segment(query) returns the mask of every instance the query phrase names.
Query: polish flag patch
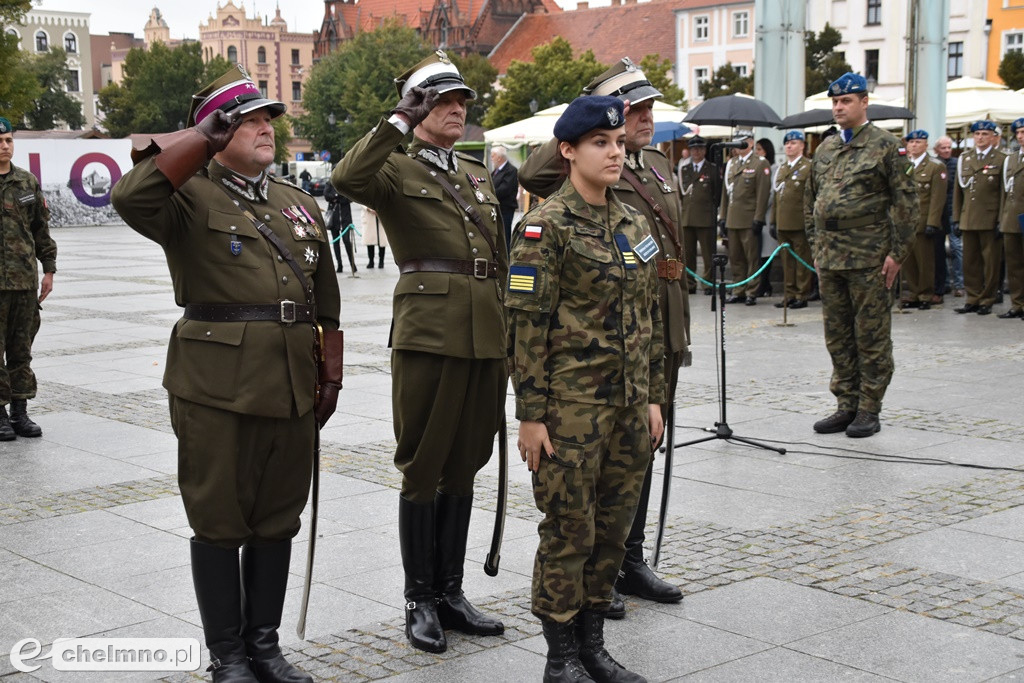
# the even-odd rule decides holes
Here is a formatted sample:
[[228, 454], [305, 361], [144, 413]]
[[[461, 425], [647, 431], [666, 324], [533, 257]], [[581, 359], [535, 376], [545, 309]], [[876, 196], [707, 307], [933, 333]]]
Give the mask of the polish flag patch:
[[523, 235], [525, 239], [536, 240], [540, 240], [542, 235], [542, 226], [536, 225], [529, 225], [525, 226]]

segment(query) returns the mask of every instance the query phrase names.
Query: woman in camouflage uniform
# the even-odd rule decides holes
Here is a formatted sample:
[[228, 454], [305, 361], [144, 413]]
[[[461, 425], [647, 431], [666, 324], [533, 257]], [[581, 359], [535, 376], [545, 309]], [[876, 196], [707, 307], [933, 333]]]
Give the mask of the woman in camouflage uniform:
[[609, 188], [618, 181], [625, 157], [624, 104], [616, 97], [589, 96], [575, 99], [559, 119], [554, 132], [570, 172], [562, 188], [522, 220], [513, 239], [509, 284], [505, 302], [510, 311], [510, 329], [520, 454], [532, 472], [536, 503], [545, 516], [539, 527], [540, 540], [533, 577], [532, 612], [541, 619], [549, 650], [543, 681], [645, 681], [643, 677], [623, 669], [604, 649], [603, 624], [651, 451], [664, 429], [659, 404], [665, 401], [664, 359], [655, 255], [658, 249], [642, 214], [619, 202]]

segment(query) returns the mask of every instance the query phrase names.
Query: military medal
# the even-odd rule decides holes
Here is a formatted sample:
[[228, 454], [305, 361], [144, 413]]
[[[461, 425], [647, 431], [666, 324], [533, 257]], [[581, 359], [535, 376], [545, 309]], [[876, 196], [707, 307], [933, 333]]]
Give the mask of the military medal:
[[242, 252], [242, 243], [233, 235], [230, 244], [230, 250], [231, 254], [235, 256], [239, 256]]
[[668, 193], [673, 191], [669, 185], [666, 180], [652, 164], [652, 171], [658, 180], [658, 181], [662, 183], [662, 188], [663, 192]]
[[475, 191], [474, 193], [478, 203], [484, 203], [486, 198], [479, 188], [479, 180], [468, 172], [467, 171], [466, 175], [473, 187]]
[[318, 254], [310, 247], [306, 247], [304, 254], [305, 261], [310, 264], [315, 264], [318, 259]]

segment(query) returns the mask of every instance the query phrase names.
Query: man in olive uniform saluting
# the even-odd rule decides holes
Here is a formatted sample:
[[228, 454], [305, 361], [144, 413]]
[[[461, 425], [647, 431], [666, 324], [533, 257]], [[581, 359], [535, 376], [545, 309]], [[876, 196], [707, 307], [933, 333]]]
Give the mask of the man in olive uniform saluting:
[[[760, 243], [758, 238], [766, 223], [767, 206], [771, 187], [770, 167], [767, 161], [754, 153], [754, 144], [752, 132], [742, 133], [742, 140], [747, 144], [727, 163], [724, 176], [721, 209], [729, 239], [729, 256], [734, 281], [739, 282], [751, 277], [760, 266]], [[725, 303], [744, 303], [748, 305], [756, 305], [756, 292], [759, 284], [755, 279], [747, 284], [733, 289], [734, 293]]]
[[[1008, 154], [1004, 160], [1003, 175], [1002, 215], [1000, 225], [1004, 241], [1004, 249], [1011, 304], [1010, 309], [997, 316], [1003, 319], [1024, 318], [1024, 239], [1022, 235], [1024, 224], [1021, 217], [1024, 213], [1024, 118], [1017, 118], [1011, 125], [1011, 129], [1020, 147], [1016, 153]], [[1017, 185], [1016, 180], [1021, 180], [1021, 186]]]
[[848, 72], [829, 85], [833, 116], [842, 133], [827, 138], [816, 150], [809, 182], [805, 189], [805, 220], [819, 278], [826, 345], [832, 359], [833, 371], [830, 389], [838, 400], [838, 411], [813, 425], [818, 434], [845, 431], [848, 437], [869, 437], [880, 430], [879, 415], [883, 397], [894, 371], [891, 334], [890, 290], [913, 243], [918, 216], [917, 196], [904, 159], [899, 155], [899, 140], [867, 121], [867, 83], [865, 77]]
[[907, 159], [911, 165], [908, 171], [914, 179], [919, 200], [919, 218], [916, 228], [916, 239], [904, 265], [905, 277], [909, 292], [903, 296], [901, 306], [912, 307], [926, 310], [930, 308], [934, 292], [935, 249], [932, 240], [945, 236], [941, 228], [942, 212], [945, 204], [947, 175], [945, 165], [931, 159], [927, 153], [928, 133], [923, 130], [916, 130], [909, 133], [906, 138]]
[[989, 314], [996, 300], [1001, 281], [1002, 241], [1000, 230], [1000, 201], [1003, 190], [1002, 170], [1005, 154], [996, 147], [998, 140], [997, 127], [992, 121], [981, 120], [973, 123], [970, 128], [975, 144], [974, 149], [965, 151], [958, 159], [956, 178], [951, 179], [954, 185], [952, 222], [958, 225], [962, 233], [964, 278], [966, 290], [966, 303], [961, 307], [954, 310], [958, 313]]
[[[687, 268], [696, 273], [697, 249], [699, 244], [703, 266], [701, 277], [708, 282], [713, 282], [712, 257], [716, 252], [716, 229], [719, 204], [721, 199], [721, 177], [718, 166], [706, 158], [707, 141], [699, 136], [694, 136], [688, 141], [691, 163], [683, 166], [679, 172], [679, 180], [682, 197], [682, 239]], [[688, 275], [688, 293], [696, 293], [696, 280]], [[711, 294], [712, 290], [709, 285], [704, 285], [704, 294]]]
[[[10, 441], [18, 437], [40, 437], [43, 431], [27, 415], [27, 400], [35, 397], [37, 385], [35, 376], [31, 369], [31, 348], [40, 324], [39, 305], [52, 291], [53, 276], [56, 270], [56, 245], [49, 233], [49, 212], [37, 179], [30, 173], [11, 164], [14, 148], [13, 127], [8, 119], [0, 117], [0, 199], [2, 206], [0, 217], [0, 350], [0, 441]], [[41, 263], [44, 275], [39, 281], [37, 261]], [[6, 406], [10, 402], [11, 414], [7, 415]]]
[[[627, 56], [594, 79], [584, 88], [583, 95], [615, 96], [629, 105], [625, 115], [626, 157], [621, 179], [611, 188], [617, 200], [643, 213], [659, 250], [656, 261], [659, 284], [659, 298], [664, 330], [666, 401], [662, 406], [662, 416], [666, 419], [677, 387], [679, 368], [690, 363], [689, 340], [689, 296], [682, 279], [685, 272], [685, 259], [679, 237], [682, 213], [680, 196], [671, 164], [662, 152], [650, 145], [654, 132], [653, 105], [663, 95], [651, 85], [643, 72]], [[677, 602], [683, 598], [680, 589], [656, 576], [645, 561], [643, 550], [653, 468], [653, 457], [643, 483], [634, 521], [626, 542], [626, 552], [616, 585], [619, 592], [659, 602]], [[520, 184], [529, 191], [545, 197], [559, 190], [565, 178], [557, 140], [552, 139], [530, 155], [519, 170]], [[607, 616], [621, 619], [625, 608], [617, 595]]]
[[[114, 186], [111, 203], [131, 227], [164, 248], [178, 304], [186, 309], [172, 331], [163, 385], [169, 392], [171, 423], [178, 439], [179, 485], [194, 538], [191, 543], [193, 578], [215, 681], [312, 681], [282, 658], [278, 635], [288, 577], [291, 547], [309, 491], [317, 426], [313, 410], [316, 369], [313, 353], [315, 323], [337, 330], [341, 298], [317, 201], [291, 184], [268, 177], [266, 170], [275, 158], [273, 119], [285, 112], [285, 104], [264, 98], [239, 65], [194, 95], [185, 130], [153, 137], [145, 148], [132, 151], [135, 167]], [[258, 223], [295, 256], [293, 264], [256, 228]]]
[[[793, 130], [786, 133], [783, 143], [786, 161], [779, 166], [773, 179], [774, 205], [773, 236], [781, 243], [789, 243], [794, 253], [810, 265], [813, 261], [805, 227], [803, 196], [811, 170], [811, 162], [803, 156], [806, 146], [803, 132]], [[812, 289], [812, 272], [787, 253], [783, 260], [784, 282], [784, 300], [774, 305], [778, 308], [785, 306], [794, 309], [805, 308]]]
[[[497, 200], [486, 167], [470, 155], [453, 151], [465, 128], [466, 101], [476, 96], [443, 51], [439, 50], [395, 80], [401, 98], [396, 109], [355, 145], [332, 173], [332, 182], [340, 192], [378, 212], [401, 274], [395, 289], [391, 340], [394, 425], [397, 442], [395, 465], [403, 473], [399, 510], [399, 533], [405, 575], [406, 635], [415, 647], [435, 653], [446, 650], [445, 627], [483, 636], [503, 633], [503, 623], [480, 613], [462, 594], [462, 579], [475, 476], [490, 458], [495, 434], [502, 419], [508, 374], [503, 289], [509, 266]], [[413, 130], [413, 143], [404, 149], [398, 145]]]

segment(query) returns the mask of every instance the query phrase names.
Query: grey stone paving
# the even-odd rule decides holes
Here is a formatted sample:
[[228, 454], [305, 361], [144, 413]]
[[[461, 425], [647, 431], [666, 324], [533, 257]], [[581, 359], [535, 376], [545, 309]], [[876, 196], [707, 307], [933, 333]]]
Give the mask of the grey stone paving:
[[[952, 315], [949, 298], [944, 308], [894, 317], [897, 374], [887, 396], [881, 434], [864, 441], [814, 435], [809, 423], [833, 408], [818, 307], [788, 314], [793, 327], [779, 327], [780, 312], [768, 305], [727, 309], [729, 423], [739, 435], [778, 442], [789, 450], [782, 456], [719, 439], [676, 451], [667, 531], [658, 571], [687, 594], [679, 606], [628, 600], [628, 619], [607, 625], [609, 647], [615, 656], [653, 681], [850, 680], [951, 681], [1015, 680], [1024, 676], [1024, 482], [1019, 390], [1024, 369], [1019, 321]], [[106, 635], [202, 638], [188, 569], [187, 524], [177, 495], [174, 446], [161, 379], [166, 336], [177, 315], [160, 250], [121, 227], [57, 230], [62, 258], [54, 295], [47, 301], [34, 357], [41, 390], [31, 407], [45, 437], [0, 444], [0, 675], [9, 680], [197, 680], [204, 674], [66, 674], [45, 663], [31, 675], [15, 672], [8, 651], [21, 638], [38, 638], [46, 650], [55, 638]], [[394, 511], [400, 479], [393, 466], [387, 335], [395, 267], [340, 277], [349, 366], [338, 413], [323, 433], [321, 513], [317, 565], [306, 642], [293, 635], [307, 545], [304, 532], [296, 540], [282, 642], [292, 660], [322, 681], [537, 681], [543, 666], [544, 643], [529, 609], [529, 585], [538, 519], [528, 475], [513, 454], [502, 570], [494, 580], [479, 570], [489, 541], [498, 479], [494, 460], [479, 474], [467, 572], [467, 591], [480, 607], [501, 615], [508, 630], [498, 639], [451, 635], [449, 651], [437, 656], [410, 649], [403, 633], [400, 560]], [[678, 442], [696, 438], [719, 417], [714, 316], [700, 295], [694, 298], [695, 365], [685, 371], [677, 397]], [[937, 462], [948, 461], [998, 469], [951, 467]]]

